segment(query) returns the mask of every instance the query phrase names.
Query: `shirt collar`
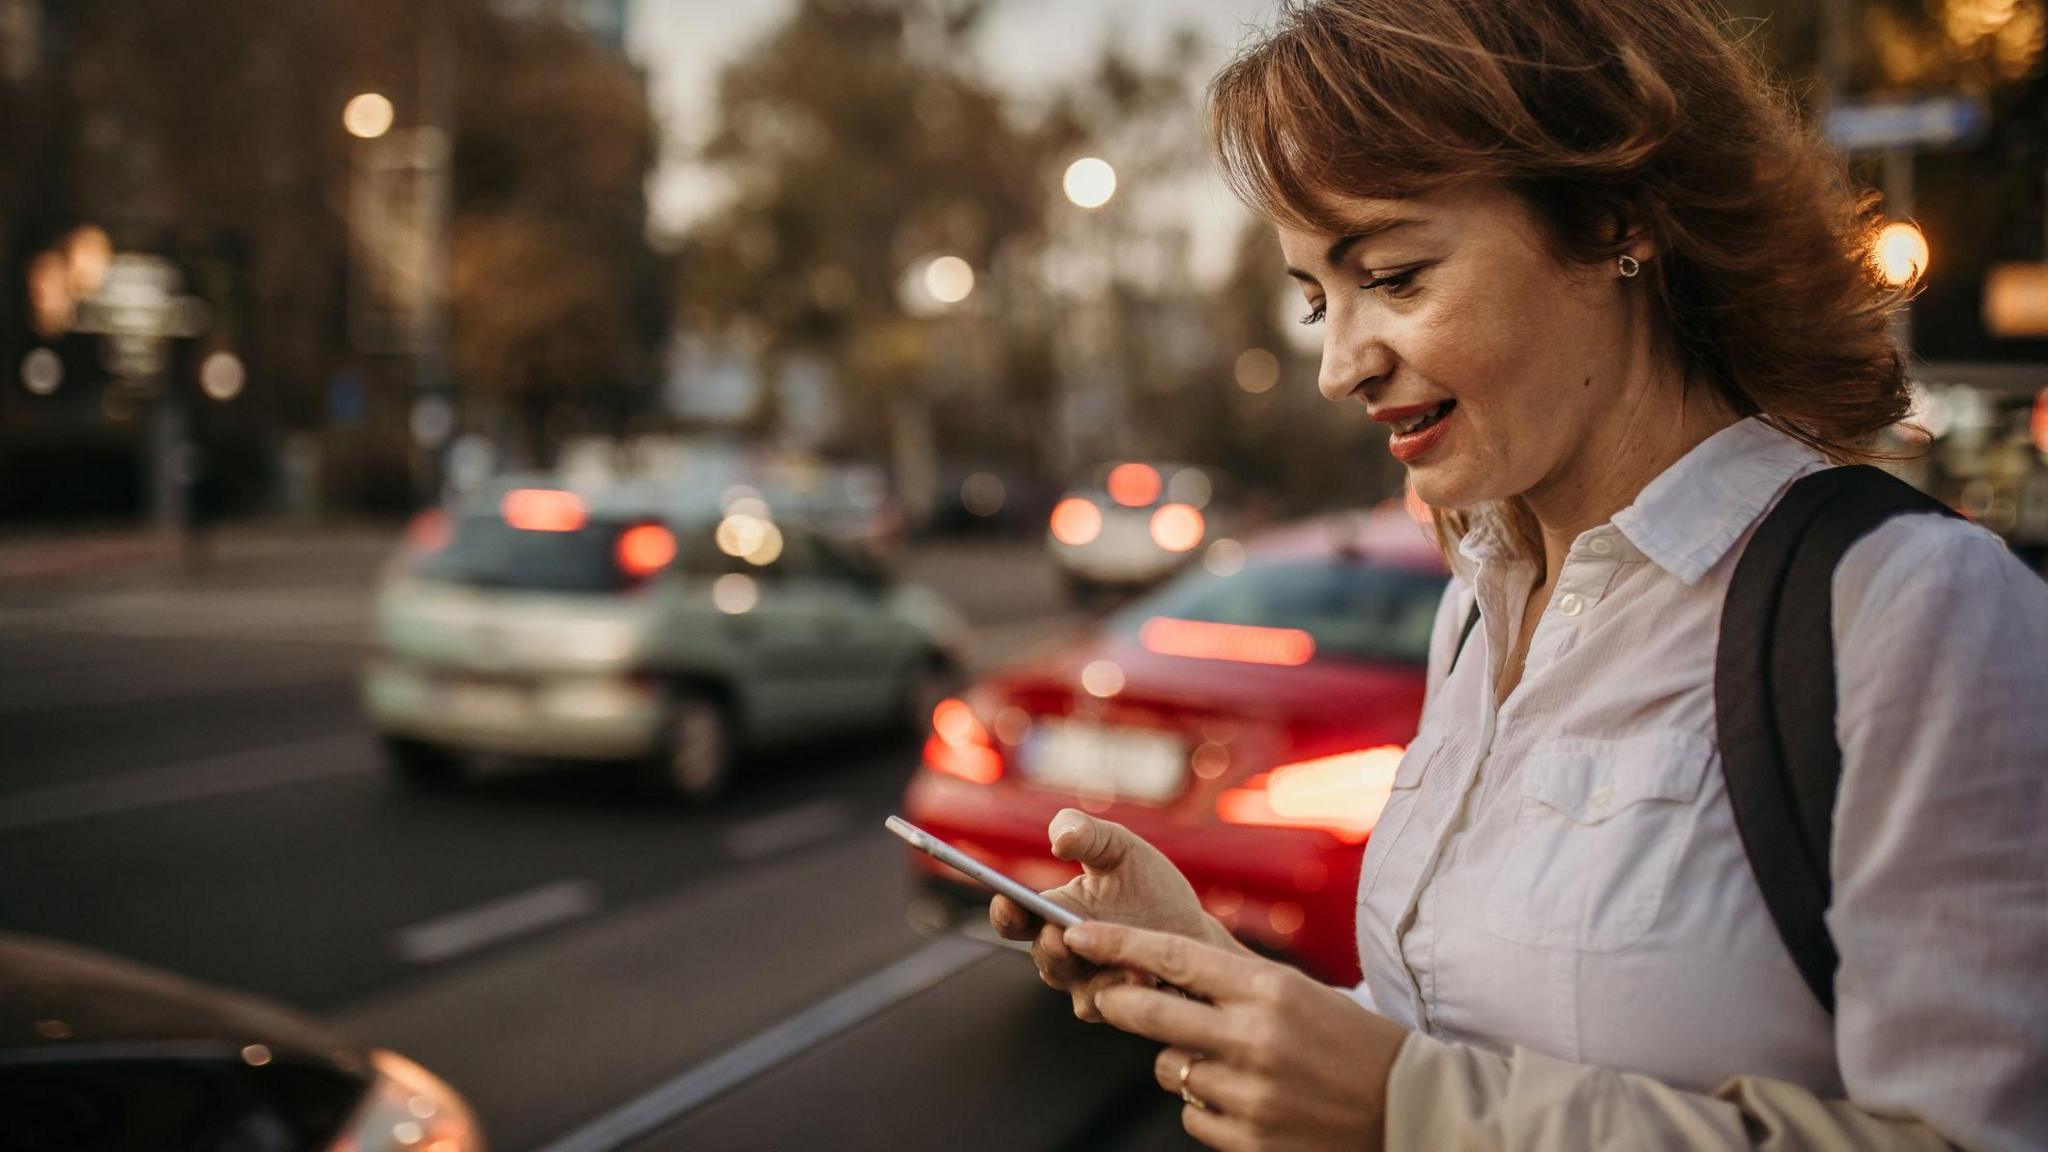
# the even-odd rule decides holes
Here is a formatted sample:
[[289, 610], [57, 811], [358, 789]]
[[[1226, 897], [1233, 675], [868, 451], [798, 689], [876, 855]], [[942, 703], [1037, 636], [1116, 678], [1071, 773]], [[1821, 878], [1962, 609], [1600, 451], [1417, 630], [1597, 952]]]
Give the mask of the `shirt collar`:
[[[1646, 486], [1631, 505], [1615, 515], [1612, 523], [1638, 551], [1688, 585], [1696, 583], [1724, 556], [1786, 483], [1823, 459], [1814, 449], [1751, 416], [1709, 437]], [[1461, 556], [1477, 565], [1515, 557], [1513, 533], [1494, 505], [1476, 507], [1458, 546]]]
[[1470, 514], [1466, 530], [1458, 540], [1458, 549], [1462, 557], [1474, 564], [1480, 564], [1512, 558], [1516, 552], [1512, 533], [1500, 514], [1496, 505], [1489, 503], [1475, 507]]
[[1631, 505], [1615, 515], [1612, 523], [1647, 557], [1688, 585], [1698, 583], [1756, 520], [1785, 484], [1824, 459], [1815, 449], [1751, 416], [1709, 437], [1646, 486]]

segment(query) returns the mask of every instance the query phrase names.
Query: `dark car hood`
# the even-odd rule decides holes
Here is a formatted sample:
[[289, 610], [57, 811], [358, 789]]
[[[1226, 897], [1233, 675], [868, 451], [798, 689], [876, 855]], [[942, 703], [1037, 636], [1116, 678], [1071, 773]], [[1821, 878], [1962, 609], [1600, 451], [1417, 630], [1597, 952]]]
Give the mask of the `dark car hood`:
[[362, 1066], [362, 1052], [349, 1040], [298, 1013], [245, 995], [212, 988], [181, 977], [73, 945], [32, 937], [0, 933], [0, 1052], [56, 1048], [65, 1045], [171, 1042], [216, 1042], [239, 1047], [261, 1043], [278, 1055], [336, 1062], [351, 1069]]

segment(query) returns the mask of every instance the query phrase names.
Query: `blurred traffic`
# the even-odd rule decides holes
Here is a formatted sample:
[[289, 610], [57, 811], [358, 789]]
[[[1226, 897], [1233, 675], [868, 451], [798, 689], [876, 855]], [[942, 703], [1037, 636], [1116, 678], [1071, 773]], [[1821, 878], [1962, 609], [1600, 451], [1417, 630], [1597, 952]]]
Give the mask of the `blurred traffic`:
[[[1072, 876], [1045, 842], [1051, 814], [1072, 805], [1128, 825], [1168, 852], [1212, 913], [1249, 945], [1337, 983], [1356, 978], [1351, 911], [1362, 854], [1416, 724], [1446, 566], [1378, 426], [1317, 394], [1318, 345], [1267, 227], [1232, 208], [1204, 150], [1201, 85], [1270, 6], [1259, 0], [1029, 4], [1016, 0], [786, 0], [746, 6], [595, 0], [387, 0], [318, 4], [0, 0], [0, 272], [0, 829], [10, 861], [0, 884], [0, 1101], [28, 1145], [257, 1148], [949, 1147], [1138, 1149], [1182, 1146], [1175, 1105], [1151, 1086], [1150, 1047], [1082, 1024], [987, 927], [985, 894], [881, 830], [893, 812], [1041, 888]], [[1874, 275], [1923, 285], [1900, 332], [1919, 402], [1892, 437], [1896, 470], [2048, 565], [2048, 98], [2039, 1], [1824, 4], [1755, 1], [1735, 13], [1773, 18], [1751, 42], [1811, 99], [1814, 121], [1894, 220], [1868, 254]]]
[[722, 789], [741, 754], [836, 735], [919, 729], [965, 665], [969, 641], [966, 623], [931, 590], [893, 578], [872, 558], [826, 537], [826, 525], [859, 539], [866, 523], [834, 500], [791, 499], [780, 517], [757, 488], [735, 483], [709, 504], [701, 488], [652, 478], [574, 488], [546, 476], [501, 479], [473, 497], [420, 514], [379, 586], [375, 645], [362, 680], [366, 711], [395, 773], [416, 784], [449, 783], [481, 753], [633, 763], [655, 788], [699, 800]]

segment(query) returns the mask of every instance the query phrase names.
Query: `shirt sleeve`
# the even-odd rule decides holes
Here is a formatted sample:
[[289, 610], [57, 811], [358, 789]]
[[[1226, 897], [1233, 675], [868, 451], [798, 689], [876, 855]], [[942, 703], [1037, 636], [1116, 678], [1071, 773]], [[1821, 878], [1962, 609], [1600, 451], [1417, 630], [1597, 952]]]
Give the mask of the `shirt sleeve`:
[[1413, 1033], [1404, 1042], [1387, 1080], [1386, 1152], [1425, 1152], [1452, 1147], [1465, 1152], [1632, 1152], [1636, 1150], [1762, 1150], [1774, 1152], [1945, 1152], [1952, 1147], [1940, 1134], [1914, 1119], [1880, 1117], [1848, 1102], [1821, 1100], [1805, 1089], [1782, 1081], [1748, 1077], [1734, 1078], [1709, 1095], [1680, 1091], [1648, 1077], [1563, 1061], [1518, 1046], [1506, 1056]]
[[1987, 530], [1950, 518], [1917, 516], [1890, 521], [1852, 548], [1835, 575], [1834, 631], [1838, 672], [1837, 732], [1844, 763], [1831, 848], [1833, 900], [1827, 919], [1838, 949], [1836, 1040], [1844, 1086], [1852, 1099], [1877, 1110], [1918, 1115], [1964, 1148], [2048, 1149], [2048, 768], [2048, 585], [2027, 570]]
[[1563, 1152], [1567, 1149], [1966, 1149], [1988, 1152], [2048, 1148], [2048, 787], [2048, 588], [1974, 525], [1912, 516], [1887, 523], [1853, 548], [1836, 572], [1834, 606], [1839, 736], [1845, 760], [1832, 849], [1834, 900], [1827, 919], [1843, 959], [1837, 977], [1837, 1052], [1849, 1100], [1830, 1100], [1785, 1081], [1737, 1076], [1709, 1094], [1682, 1091], [1649, 1078], [1555, 1059], [1521, 1047], [1504, 1055], [1416, 1034], [1408, 1037], [1388, 1079], [1387, 1148]]

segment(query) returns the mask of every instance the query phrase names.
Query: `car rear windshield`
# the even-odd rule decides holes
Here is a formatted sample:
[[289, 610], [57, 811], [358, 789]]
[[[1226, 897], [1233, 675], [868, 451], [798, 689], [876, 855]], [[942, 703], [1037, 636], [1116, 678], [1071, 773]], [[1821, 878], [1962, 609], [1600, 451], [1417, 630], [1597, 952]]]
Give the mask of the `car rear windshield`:
[[414, 571], [422, 578], [471, 586], [559, 592], [619, 592], [636, 583], [615, 559], [618, 536], [628, 524], [592, 519], [573, 531], [531, 531], [514, 528], [495, 515], [461, 517], [449, 544], [419, 561]]
[[1278, 563], [1250, 566], [1230, 576], [1219, 576], [1199, 568], [1123, 612], [1113, 624], [1116, 631], [1135, 636], [1147, 620], [1159, 617], [1304, 631], [1314, 638], [1317, 658], [1410, 664], [1426, 664], [1433, 621], [1448, 577], [1407, 569], [1340, 562]]

